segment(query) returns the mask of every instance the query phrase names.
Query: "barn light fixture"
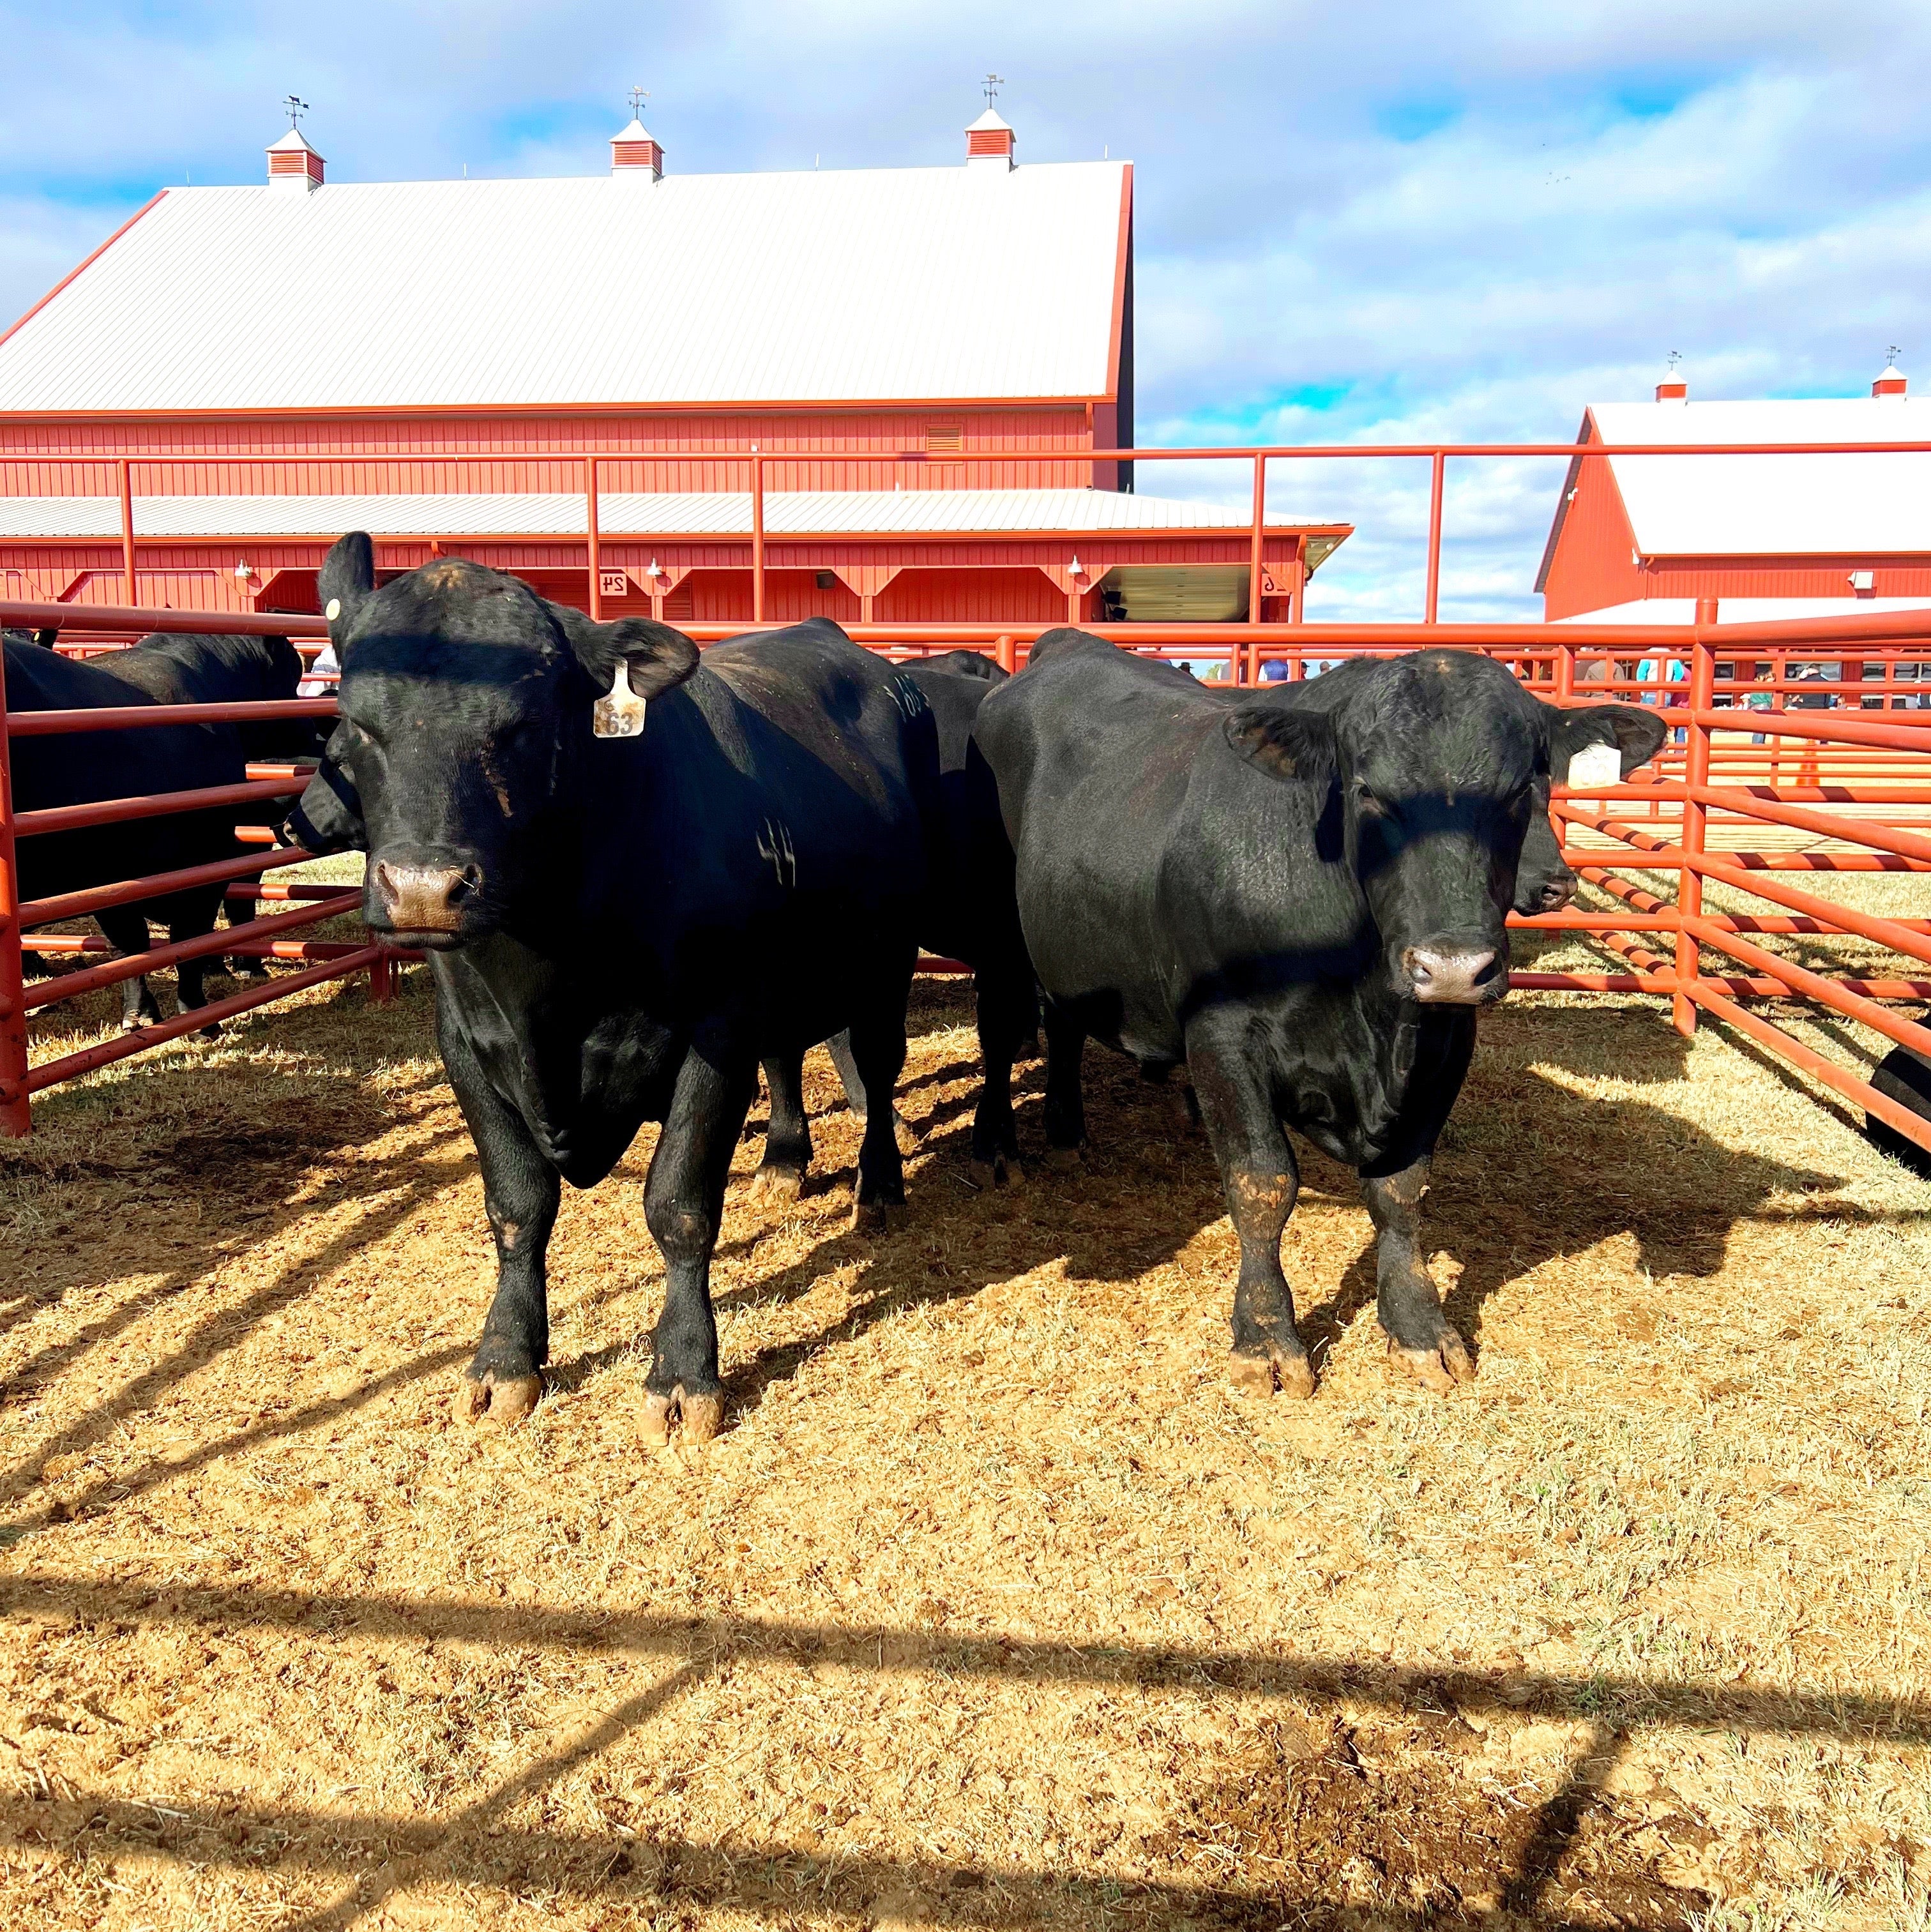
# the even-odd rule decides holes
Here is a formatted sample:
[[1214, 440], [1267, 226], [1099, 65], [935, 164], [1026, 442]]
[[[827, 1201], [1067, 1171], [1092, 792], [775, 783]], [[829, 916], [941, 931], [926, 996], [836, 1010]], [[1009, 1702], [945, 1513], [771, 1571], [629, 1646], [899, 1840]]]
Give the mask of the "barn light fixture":
[[237, 562], [233, 574], [236, 579], [239, 582], [246, 582], [253, 579], [256, 574], [253, 566], [245, 558]]
[[1070, 574], [1076, 578], [1086, 574], [1085, 568], [1076, 554], [1072, 558], [1070, 566]]

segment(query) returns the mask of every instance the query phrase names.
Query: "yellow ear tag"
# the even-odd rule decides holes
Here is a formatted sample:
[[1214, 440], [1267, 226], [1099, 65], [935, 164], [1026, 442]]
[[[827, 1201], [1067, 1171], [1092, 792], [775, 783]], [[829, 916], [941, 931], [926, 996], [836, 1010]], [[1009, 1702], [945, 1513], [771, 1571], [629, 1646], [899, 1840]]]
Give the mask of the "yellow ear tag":
[[627, 662], [620, 658], [616, 665], [610, 693], [596, 700], [593, 712], [593, 735], [599, 738], [634, 738], [643, 734], [647, 703], [632, 690], [629, 680]]
[[331, 598], [324, 613], [326, 620], [332, 623], [339, 618], [341, 610], [341, 600], [338, 598]]

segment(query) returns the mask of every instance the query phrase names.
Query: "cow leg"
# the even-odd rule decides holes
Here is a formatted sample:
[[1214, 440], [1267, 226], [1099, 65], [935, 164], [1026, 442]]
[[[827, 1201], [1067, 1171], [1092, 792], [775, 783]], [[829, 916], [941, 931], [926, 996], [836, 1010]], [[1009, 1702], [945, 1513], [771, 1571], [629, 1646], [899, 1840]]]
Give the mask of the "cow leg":
[[775, 1055], [762, 1061], [763, 1070], [770, 1097], [770, 1112], [762, 1160], [752, 1180], [749, 1197], [754, 1202], [793, 1202], [800, 1197], [812, 1156], [811, 1135], [802, 1094], [801, 1052]]
[[1082, 1090], [1082, 1065], [1087, 1034], [1083, 1025], [1049, 997], [1045, 1004], [1044, 1022], [1047, 1047], [1047, 1076], [1044, 1114], [1048, 1162], [1059, 1167], [1072, 1165], [1086, 1143]]
[[693, 1047], [679, 1071], [669, 1112], [651, 1160], [645, 1189], [645, 1221], [667, 1264], [665, 1301], [653, 1336], [653, 1362], [647, 1382], [641, 1432], [650, 1443], [665, 1444], [678, 1421], [686, 1442], [708, 1442], [720, 1427], [723, 1408], [716, 1324], [709, 1289], [709, 1270], [720, 1220], [730, 1161], [755, 1089], [755, 1066], [714, 1064]]
[[996, 971], [980, 976], [977, 982], [976, 1018], [982, 1065], [982, 1085], [973, 1125], [971, 1172], [975, 1184], [983, 1188], [1008, 1181], [1017, 1185], [1023, 1182], [1011, 1096], [1011, 1066], [1025, 1041], [1038, 1028], [1037, 1000], [1029, 972], [1023, 983]]
[[1431, 1157], [1425, 1155], [1407, 1168], [1389, 1175], [1360, 1175], [1361, 1190], [1377, 1234], [1377, 1315], [1386, 1336], [1391, 1360], [1404, 1363], [1427, 1388], [1440, 1394], [1473, 1378], [1476, 1370], [1467, 1343], [1444, 1316], [1437, 1289], [1421, 1257], [1420, 1235], [1422, 1203], [1426, 1189]]
[[1186, 1045], [1193, 1084], [1215, 1155], [1240, 1250], [1239, 1270], [1233, 1304], [1229, 1375], [1237, 1394], [1265, 1398], [1275, 1391], [1305, 1398], [1314, 1392], [1313, 1365], [1295, 1328], [1293, 1296], [1279, 1259], [1281, 1235], [1298, 1198], [1299, 1175], [1295, 1157], [1263, 1082], [1257, 1078], [1232, 1027], [1218, 1040], [1211, 1020], [1190, 1026]]
[[[869, 1119], [869, 1102], [852, 1048], [849, 1030], [834, 1036], [825, 1043], [852, 1112], [862, 1122]], [[891, 1113], [894, 1137], [902, 1154], [909, 1155], [917, 1150], [919, 1138], [894, 1105]]]
[[[150, 950], [151, 940], [146, 915], [137, 908], [124, 906], [104, 910], [95, 916], [104, 937], [120, 953], [133, 957]], [[121, 982], [123, 1002], [122, 1031], [131, 1032], [144, 1025], [158, 1023], [161, 1017], [157, 999], [145, 976]]]
[[[178, 1009], [185, 1012], [197, 1010], [209, 1004], [204, 982], [211, 962], [206, 955], [180, 961], [176, 967]], [[170, 938], [172, 944], [207, 935], [214, 928], [212, 917], [205, 921], [193, 919], [170, 922]], [[201, 1037], [209, 1039], [218, 1037], [222, 1030], [219, 1022], [212, 1022], [199, 1030]]]
[[548, 1359], [546, 1255], [560, 1198], [557, 1170], [538, 1147], [522, 1115], [497, 1094], [464, 1036], [440, 1017], [449, 1003], [439, 1000], [438, 1039], [445, 1065], [475, 1144], [484, 1181], [485, 1208], [498, 1258], [497, 1287], [474, 1357], [465, 1370], [452, 1406], [458, 1420], [472, 1423], [484, 1418], [507, 1426], [520, 1421], [533, 1409], [542, 1393], [541, 1367]]
[[[896, 1109], [889, 1105], [868, 1108], [860, 1154], [853, 1226], [860, 1232], [882, 1232], [889, 1224], [893, 1210], [902, 1209], [905, 1202], [902, 1161], [895, 1128]], [[862, 1088], [867, 1095], [893, 1095], [905, 1057], [905, 998], [886, 995], [873, 1013], [854, 1023], [850, 1032], [852, 1054]]]

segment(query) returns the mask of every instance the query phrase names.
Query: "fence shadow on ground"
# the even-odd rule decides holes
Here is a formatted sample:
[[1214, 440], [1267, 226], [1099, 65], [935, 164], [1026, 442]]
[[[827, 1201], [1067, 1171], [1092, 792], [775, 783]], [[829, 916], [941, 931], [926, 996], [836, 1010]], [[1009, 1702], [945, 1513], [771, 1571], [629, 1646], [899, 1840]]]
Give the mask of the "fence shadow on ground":
[[[365, 1917], [399, 1892], [443, 1882], [516, 1891], [535, 1882], [559, 1894], [641, 1906], [665, 1901], [779, 1916], [810, 1910], [876, 1918], [881, 1899], [920, 1919], [1002, 1927], [1041, 1924], [1267, 1927], [1371, 1906], [1378, 1922], [1416, 1929], [1498, 1905], [1526, 1922], [1554, 1929], [1571, 1922], [1545, 1909], [1598, 1811], [1602, 1780], [1635, 1720], [1747, 1733], [1931, 1744], [1931, 1702], [1829, 1688], [1812, 1692], [1524, 1672], [1430, 1671], [1263, 1652], [1086, 1644], [925, 1628], [560, 1609], [464, 1600], [342, 1596], [201, 1585], [160, 1592], [132, 1582], [0, 1577], [0, 1615], [57, 1613], [103, 1629], [296, 1630], [311, 1642], [437, 1641], [635, 1660], [661, 1674], [467, 1804], [440, 1818], [296, 1809], [182, 1796], [137, 1802], [104, 1792], [53, 1792], [0, 1809], [0, 1842], [105, 1856], [128, 1841], [181, 1863], [247, 1870], [291, 1866], [343, 1887], [326, 1906], [283, 1924], [330, 1932]], [[896, 1858], [742, 1838], [712, 1844], [615, 1828], [598, 1833], [525, 1827], [509, 1816], [725, 1666], [737, 1664], [1092, 1684], [1109, 1691], [1212, 1689], [1227, 1698], [1272, 1702], [1305, 1736], [1347, 1708], [1389, 1724], [1453, 1725], [1463, 1712], [1596, 1720], [1546, 1799], [1475, 1835], [1440, 1816], [1446, 1785], [1424, 1792], [1386, 1786], [1338, 1728], [1333, 1751], [1298, 1748], [1200, 1792], [1175, 1794], [1174, 1841], [1184, 1852], [1190, 1831], [1224, 1851], [1230, 1823], [1272, 1882], [1150, 1881], [1095, 1870]], [[1616, 1918], [1627, 1926], [1681, 1926], [1702, 1899], [1638, 1874], [1608, 1873], [1592, 1857], [1591, 1879], [1616, 1887]]]

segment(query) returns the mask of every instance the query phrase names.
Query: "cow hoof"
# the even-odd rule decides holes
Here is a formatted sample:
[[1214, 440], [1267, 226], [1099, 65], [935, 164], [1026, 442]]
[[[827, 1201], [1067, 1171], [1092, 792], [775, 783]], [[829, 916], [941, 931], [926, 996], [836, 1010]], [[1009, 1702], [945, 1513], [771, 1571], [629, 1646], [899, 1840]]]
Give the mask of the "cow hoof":
[[901, 1156], [909, 1156], [917, 1153], [920, 1144], [919, 1135], [895, 1107], [893, 1114], [894, 1138]]
[[752, 1177], [747, 1196], [752, 1203], [760, 1204], [788, 1204], [797, 1202], [802, 1196], [804, 1178], [801, 1169], [776, 1166], [761, 1166]]
[[881, 1236], [888, 1234], [905, 1218], [906, 1209], [903, 1202], [861, 1202], [854, 1203], [851, 1232], [860, 1235]]
[[691, 1396], [680, 1383], [668, 1394], [647, 1390], [642, 1406], [639, 1431], [646, 1443], [653, 1447], [668, 1446], [674, 1425], [680, 1427], [682, 1441], [688, 1445], [708, 1443], [720, 1432], [723, 1413], [722, 1393]]
[[455, 1419], [468, 1426], [486, 1421], [507, 1428], [525, 1420], [535, 1408], [543, 1390], [541, 1374], [499, 1379], [491, 1372], [479, 1379], [466, 1374], [460, 1380], [452, 1404]]
[[970, 1162], [969, 1172], [972, 1185], [981, 1190], [989, 1190], [999, 1186], [1024, 1186], [1026, 1180], [1025, 1170], [1017, 1160], [1001, 1154], [989, 1162], [975, 1157]]
[[1390, 1365], [1404, 1370], [1429, 1391], [1446, 1396], [1459, 1384], [1473, 1381], [1476, 1373], [1475, 1362], [1463, 1338], [1452, 1328], [1446, 1328], [1434, 1346], [1410, 1348], [1390, 1337], [1388, 1346]]
[[1293, 1353], [1275, 1342], [1254, 1349], [1231, 1351], [1228, 1358], [1229, 1379], [1236, 1394], [1245, 1398], [1267, 1400], [1277, 1393], [1300, 1400], [1311, 1399], [1315, 1391], [1315, 1380], [1311, 1364], [1305, 1352]]
[[123, 1018], [121, 1030], [125, 1035], [143, 1030], [151, 1022], [144, 1016], [137, 1016]]

